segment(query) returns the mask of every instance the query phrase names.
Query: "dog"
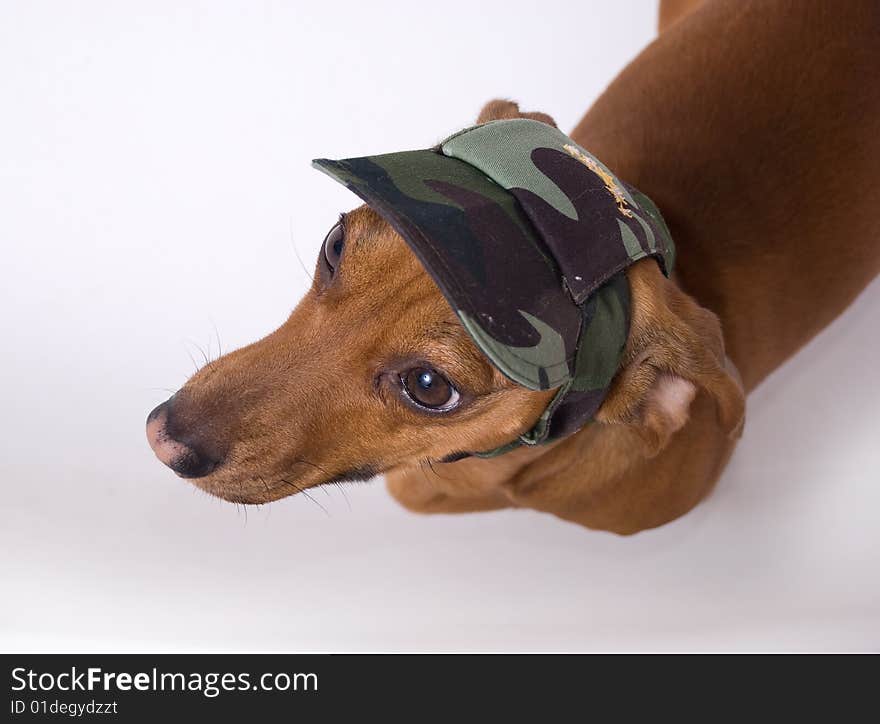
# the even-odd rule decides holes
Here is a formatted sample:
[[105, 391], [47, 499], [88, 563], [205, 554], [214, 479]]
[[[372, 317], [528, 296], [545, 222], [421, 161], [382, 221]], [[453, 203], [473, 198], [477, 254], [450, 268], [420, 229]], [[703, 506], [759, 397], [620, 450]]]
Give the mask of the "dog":
[[[880, 85], [870, 82], [880, 64], [880, 6], [869, 0], [835, 4], [811, 0], [663, 1], [660, 10], [660, 35], [614, 80], [569, 136], [656, 202], [678, 247], [675, 273], [668, 279], [652, 257], [627, 267], [632, 314], [619, 368], [592, 424], [547, 445], [522, 446], [495, 457], [462, 457], [462, 452], [497, 449], [532, 427], [551, 401], [554, 390], [529, 390], [503, 375], [482, 353], [401, 235], [367, 204], [347, 213], [324, 240], [312, 287], [283, 326], [263, 339], [209, 363], [147, 418], [147, 436], [159, 460], [209, 493], [240, 503], [265, 503], [321, 485], [385, 475], [389, 492], [408, 510], [425, 513], [454, 513], [512, 508], [537, 509], [592, 529], [631, 535], [685, 515], [710, 492], [732, 453], [744, 423], [746, 394], [842, 312], [880, 271], [877, 225], [880, 188], [871, 178], [880, 166]], [[512, 101], [498, 100], [486, 104], [476, 122], [521, 118], [556, 125], [546, 113], [525, 113]]]

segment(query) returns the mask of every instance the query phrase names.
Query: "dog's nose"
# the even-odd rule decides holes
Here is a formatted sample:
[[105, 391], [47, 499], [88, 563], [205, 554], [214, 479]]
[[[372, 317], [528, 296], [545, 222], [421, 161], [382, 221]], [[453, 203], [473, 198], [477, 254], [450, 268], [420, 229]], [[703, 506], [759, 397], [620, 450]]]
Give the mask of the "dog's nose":
[[175, 427], [172, 423], [172, 399], [156, 407], [148, 416], [146, 424], [146, 433], [150, 446], [158, 458], [180, 476], [186, 478], [197, 478], [205, 476], [218, 467], [220, 460], [209, 453], [193, 439], [182, 440], [180, 435], [174, 436]]

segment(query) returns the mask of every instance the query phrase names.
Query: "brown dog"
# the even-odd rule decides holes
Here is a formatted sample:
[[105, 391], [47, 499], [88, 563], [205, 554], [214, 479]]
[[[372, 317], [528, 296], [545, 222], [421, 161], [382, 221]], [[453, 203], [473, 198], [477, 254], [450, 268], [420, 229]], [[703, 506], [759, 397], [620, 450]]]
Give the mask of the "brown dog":
[[[870, 0], [834, 4], [801, 0], [756, 0], [749, 2], [670, 2], [661, 6], [661, 35], [617, 78], [570, 135], [658, 204], [679, 248], [676, 277], [668, 281], [650, 258], [631, 266], [632, 322], [623, 364], [594, 424], [553, 445], [516, 450], [496, 458], [439, 462], [460, 451], [491, 450], [530, 428], [553, 393], [526, 390], [507, 380], [482, 356], [406, 243], [372, 209], [363, 206], [346, 215], [341, 257], [319, 261], [314, 285], [284, 325], [268, 337], [207, 365], [148, 419], [148, 438], [161, 460], [205, 490], [232, 501], [263, 503], [324, 483], [386, 474], [390, 492], [407, 508], [422, 512], [460, 512], [524, 506], [588, 526], [627, 534], [670, 521], [692, 508], [711, 488], [732, 452], [744, 415], [744, 395], [845, 309], [880, 270], [880, 246], [875, 228], [880, 192], [872, 177], [880, 168], [880, 86], [872, 80], [880, 64], [880, 5]], [[459, 405], [446, 414], [426, 414], [409, 404], [400, 381], [426, 367], [440, 372], [460, 394]], [[520, 114], [516, 104], [494, 100], [481, 112], [480, 121], [525, 115], [552, 123], [544, 114]]]

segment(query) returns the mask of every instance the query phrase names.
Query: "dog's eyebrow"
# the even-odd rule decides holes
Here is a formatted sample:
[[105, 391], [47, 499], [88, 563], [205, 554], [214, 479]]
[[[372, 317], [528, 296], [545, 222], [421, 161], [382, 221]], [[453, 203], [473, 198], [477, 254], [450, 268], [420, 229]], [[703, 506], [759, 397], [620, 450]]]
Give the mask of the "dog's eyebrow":
[[[368, 207], [364, 205], [351, 210], [340, 213], [338, 223], [342, 224], [346, 237], [346, 243], [357, 243], [379, 237], [386, 222], [378, 214]], [[354, 234], [349, 239], [350, 231]]]
[[458, 321], [446, 320], [439, 320], [424, 329], [425, 339], [428, 343], [428, 348], [433, 353], [429, 355], [431, 361], [435, 362], [459, 384], [470, 382], [468, 386], [476, 390], [488, 391], [496, 389], [494, 369], [472, 342], [468, 334]]
[[454, 343], [467, 342], [470, 338], [461, 324], [457, 321], [443, 320], [439, 320], [426, 327], [424, 333], [427, 338], [433, 341]]

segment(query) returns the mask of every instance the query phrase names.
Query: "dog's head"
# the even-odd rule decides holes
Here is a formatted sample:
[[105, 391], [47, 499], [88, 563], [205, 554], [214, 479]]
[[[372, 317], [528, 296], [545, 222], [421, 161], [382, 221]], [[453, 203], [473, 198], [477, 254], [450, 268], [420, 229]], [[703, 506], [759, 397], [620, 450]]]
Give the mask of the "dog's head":
[[366, 478], [412, 460], [441, 460], [460, 451], [489, 449], [512, 439], [539, 415], [548, 395], [532, 393], [502, 377], [476, 348], [434, 284], [401, 237], [369, 207], [361, 207], [345, 215], [330, 232], [319, 255], [313, 285], [286, 322], [268, 337], [206, 365], [172, 398], [151, 413], [147, 429], [159, 459], [212, 494], [241, 502], [265, 502], [332, 480]]
[[[503, 376], [478, 349], [427, 272], [398, 233], [369, 206], [346, 213], [329, 232], [320, 251], [312, 287], [280, 329], [259, 341], [211, 362], [191, 378], [181, 390], [151, 413], [146, 426], [150, 443], [162, 462], [210, 493], [238, 503], [263, 503], [332, 481], [359, 479], [426, 461], [450, 461], [463, 452], [491, 450], [509, 442], [533, 426], [555, 393], [526, 389]], [[655, 262], [649, 258], [630, 267], [633, 319], [624, 363], [597, 418], [604, 425], [625, 425], [637, 432], [631, 455], [654, 455], [687, 420], [688, 407], [699, 387], [717, 400], [720, 424], [732, 431], [741, 423], [743, 404], [742, 388], [726, 370], [719, 322], [664, 277]], [[520, 114], [514, 103], [492, 102], [484, 109], [479, 121], [524, 116], [552, 123], [544, 114]]]

